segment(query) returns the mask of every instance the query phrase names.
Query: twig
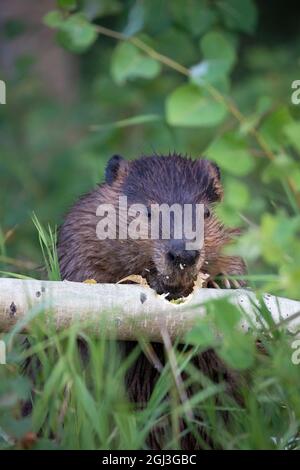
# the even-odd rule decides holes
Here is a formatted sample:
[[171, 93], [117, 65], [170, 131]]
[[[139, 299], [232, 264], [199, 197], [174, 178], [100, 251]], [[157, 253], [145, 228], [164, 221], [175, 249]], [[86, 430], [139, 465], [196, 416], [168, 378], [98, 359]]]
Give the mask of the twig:
[[[95, 26], [97, 33], [122, 41], [126, 41], [134, 45], [152, 58], [172, 69], [187, 77], [190, 77], [191, 73], [189, 69], [169, 57], [159, 53], [154, 49], [139, 38], [132, 36], [128, 36], [100, 25]], [[232, 100], [222, 95], [215, 87], [208, 83], [203, 84], [212, 97], [219, 103], [224, 105], [240, 124], [246, 124], [247, 120], [237, 107]], [[258, 145], [262, 150], [265, 156], [271, 161], [275, 160], [276, 156], [263, 137], [254, 126], [249, 128], [249, 134], [254, 138]], [[287, 179], [289, 187], [295, 196], [298, 205], [300, 208], [300, 194], [292, 177], [288, 177]]]

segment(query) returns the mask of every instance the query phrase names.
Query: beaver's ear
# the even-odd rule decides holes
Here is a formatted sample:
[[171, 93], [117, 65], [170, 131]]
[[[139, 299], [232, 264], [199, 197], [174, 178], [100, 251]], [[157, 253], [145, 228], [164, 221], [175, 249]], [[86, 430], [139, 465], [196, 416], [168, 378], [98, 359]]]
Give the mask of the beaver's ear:
[[221, 201], [223, 197], [223, 188], [221, 182], [221, 176], [219, 167], [213, 162], [209, 160], [205, 159], [199, 159], [196, 164], [198, 169], [199, 181], [201, 186], [201, 190], [209, 202], [214, 202]]
[[107, 164], [105, 172], [105, 181], [107, 184], [111, 184], [118, 178], [125, 175], [127, 171], [128, 167], [128, 163], [123, 157], [118, 155], [113, 155], [110, 159]]
[[209, 162], [211, 166], [212, 166], [216, 176], [219, 181], [221, 181], [221, 174], [219, 166], [215, 163], [211, 161]]
[[213, 162], [209, 160], [206, 160], [207, 168], [212, 178], [212, 182], [209, 186], [209, 194], [211, 201], [211, 202], [215, 202], [220, 201], [223, 199], [223, 188], [221, 182], [221, 175], [219, 166]]

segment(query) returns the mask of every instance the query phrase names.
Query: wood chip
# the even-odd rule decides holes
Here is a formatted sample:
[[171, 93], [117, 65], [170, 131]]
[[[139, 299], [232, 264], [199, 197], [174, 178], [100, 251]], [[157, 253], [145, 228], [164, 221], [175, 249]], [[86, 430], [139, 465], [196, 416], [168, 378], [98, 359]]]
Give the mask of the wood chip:
[[85, 279], [87, 280], [83, 281], [83, 283], [90, 284], [97, 284], [97, 281], [94, 279]]
[[135, 283], [136, 284], [143, 285], [141, 286], [149, 287], [149, 285], [146, 279], [139, 275], [130, 275], [118, 281], [117, 284], [120, 284], [127, 281], [131, 281]]

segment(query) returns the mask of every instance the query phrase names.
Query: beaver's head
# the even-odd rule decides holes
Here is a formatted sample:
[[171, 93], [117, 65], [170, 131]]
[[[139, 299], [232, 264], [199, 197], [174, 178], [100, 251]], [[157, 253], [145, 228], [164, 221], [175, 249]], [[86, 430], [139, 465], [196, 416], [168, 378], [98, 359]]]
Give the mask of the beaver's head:
[[176, 232], [177, 217], [171, 209], [170, 214], [170, 235], [166, 240], [162, 230], [162, 217], [159, 218], [159, 235], [156, 239], [150, 238], [146, 240], [132, 240], [136, 244], [137, 256], [141, 256], [145, 264], [143, 273], [151, 282], [158, 291], [169, 292], [180, 290], [183, 294], [190, 290], [199, 271], [207, 271], [206, 267], [217, 253], [222, 242], [222, 226], [218, 221], [213, 213], [213, 208], [216, 202], [220, 201], [223, 193], [220, 178], [219, 168], [213, 163], [204, 159], [194, 160], [175, 154], [167, 156], [157, 156], [143, 157], [133, 161], [126, 161], [121, 157], [115, 156], [109, 161], [106, 171], [106, 183], [113, 187], [117, 187], [121, 195], [127, 196], [128, 206], [135, 204], [142, 204], [145, 210], [143, 221], [143, 231], [150, 237], [150, 223], [153, 218], [153, 206], [165, 204], [170, 207], [175, 204], [182, 209], [182, 214], [187, 204], [190, 208], [193, 222], [191, 227], [195, 230], [195, 212], [198, 204], [202, 204], [204, 231], [204, 244], [199, 248], [187, 249], [187, 241], [185, 226], [185, 219], [182, 215], [182, 231], [180, 238]]

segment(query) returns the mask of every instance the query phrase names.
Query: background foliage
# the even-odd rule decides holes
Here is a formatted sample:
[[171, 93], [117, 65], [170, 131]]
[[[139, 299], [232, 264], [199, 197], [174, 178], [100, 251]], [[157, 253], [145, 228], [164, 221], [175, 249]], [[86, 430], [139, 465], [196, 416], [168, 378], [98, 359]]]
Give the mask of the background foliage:
[[[0, 74], [7, 84], [7, 106], [0, 106], [0, 259], [2, 271], [42, 276], [36, 268], [42, 261], [36, 230], [30, 218], [33, 209], [41, 222], [59, 224], [65, 211], [77, 196], [101, 180], [106, 162], [112, 154], [119, 153], [130, 159], [142, 154], [178, 152], [196, 157], [203, 155], [216, 161], [222, 170], [225, 199], [218, 211], [225, 223], [243, 227], [245, 234], [233, 249], [247, 260], [249, 272], [248, 283], [259, 291], [267, 291], [299, 299], [300, 267], [299, 215], [300, 201], [300, 107], [291, 102], [292, 82], [299, 79], [300, 38], [296, 19], [300, 6], [272, 2], [272, 8], [263, 1], [241, 0], [150, 0], [58, 0], [50, 3], [33, 25], [30, 21], [30, 8], [24, 16], [17, 15], [2, 19], [1, 39], [3, 46]], [[32, 422], [26, 417], [24, 428], [14, 427], [12, 433], [24, 434], [27, 427], [37, 432], [43, 422], [45, 410], [50, 410], [44, 434], [46, 445], [53, 445], [50, 435], [59, 436], [54, 444], [66, 447], [110, 447], [143, 446], [149, 416], [156, 420], [154, 411], [160, 403], [162, 413], [185, 413], [178, 405], [163, 404], [160, 399], [170, 385], [170, 371], [168, 367], [147, 412], [135, 415], [129, 405], [113, 414], [114, 404], [120, 402], [121, 386], [113, 397], [100, 384], [102, 378], [108, 385], [115, 375], [114, 369], [100, 374], [95, 363], [85, 374], [90, 378], [83, 381], [80, 365], [74, 360], [74, 331], [69, 338], [52, 338], [52, 355], [43, 361], [45, 371], [40, 383], [44, 390]], [[216, 434], [216, 409], [211, 398], [223, 392], [191, 370], [189, 380], [201, 382], [203, 390], [195, 400], [220, 447], [236, 448], [288, 447], [297, 445], [300, 403], [298, 398], [299, 380], [296, 367], [290, 361], [291, 353], [287, 338], [279, 332], [274, 336], [265, 338], [268, 357], [255, 354], [252, 341], [241, 341], [238, 334], [228, 333], [226, 345], [219, 345], [219, 352], [230, 365], [249, 372], [254, 394], [246, 393], [246, 414], [234, 404], [223, 403], [234, 411], [232, 429]], [[29, 392], [28, 382], [13, 368], [10, 372], [0, 370], [1, 374], [12, 374], [12, 381], [1, 382], [2, 392], [14, 397], [9, 403], [4, 402], [3, 424], [12, 419], [10, 412]], [[37, 45], [41, 32], [49, 35], [49, 44], [62, 55], [61, 74], [56, 80], [66, 83], [60, 88], [44, 78], [57, 66], [48, 50]], [[200, 325], [191, 340], [199, 348], [215, 345], [210, 325]], [[61, 428], [61, 413], [65, 388], [70, 385], [71, 406], [65, 420], [65, 433]], [[11, 45], [28, 39], [28, 34], [37, 39], [24, 50], [17, 49], [12, 60], [6, 61]], [[103, 359], [106, 353], [101, 342], [95, 344], [95, 361]], [[36, 348], [42, 356], [44, 332], [39, 324]], [[79, 420], [78, 434], [70, 436], [68, 426], [73, 426], [74, 412]], [[168, 446], [179, 445], [175, 429]], [[12, 349], [17, 364], [25, 353]], [[42, 58], [47, 61], [43, 76], [39, 69]], [[57, 401], [51, 405], [51, 395], [57, 389]], [[216, 324], [226, 335], [226, 325]], [[50, 375], [56, 361], [57, 351], [61, 358]], [[101, 427], [95, 417], [101, 415]]]

